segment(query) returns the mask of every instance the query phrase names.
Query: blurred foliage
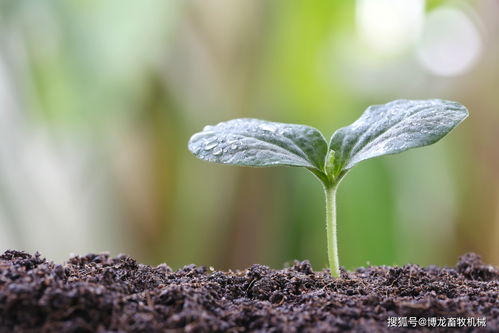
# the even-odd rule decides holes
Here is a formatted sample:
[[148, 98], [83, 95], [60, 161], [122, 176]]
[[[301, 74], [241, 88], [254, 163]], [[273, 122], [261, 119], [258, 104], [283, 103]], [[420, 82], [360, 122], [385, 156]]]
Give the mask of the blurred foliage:
[[[425, 45], [416, 38], [409, 43], [409, 37], [394, 51], [373, 50], [359, 31], [360, 6], [375, 5], [374, 24], [409, 24], [393, 15], [407, 6], [419, 6], [423, 1], [358, 0], [352, 1], [144, 0], [69, 1], [6, 0], [0, 1], [0, 247], [40, 251], [48, 257], [63, 261], [70, 254], [101, 251], [126, 252], [146, 263], [166, 262], [175, 268], [192, 262], [227, 269], [260, 263], [278, 267], [294, 259], [309, 259], [317, 270], [326, 266], [323, 199], [320, 185], [312, 176], [296, 169], [243, 169], [208, 164], [195, 159], [185, 148], [190, 135], [205, 125], [237, 117], [257, 117], [275, 121], [309, 124], [328, 134], [356, 119], [367, 106], [399, 98], [443, 98], [456, 100], [468, 106], [472, 117], [440, 144], [403, 155], [363, 163], [346, 178], [338, 197], [340, 257], [347, 269], [368, 264], [452, 264], [464, 251], [476, 251], [491, 263], [499, 264], [499, 176], [498, 125], [499, 47], [494, 38], [499, 33], [496, 1], [427, 1], [414, 29], [421, 34], [425, 15], [447, 8], [459, 10], [478, 33], [479, 56], [462, 71], [445, 77], [434, 73], [420, 59]], [[468, 40], [461, 38], [453, 43], [464, 50]], [[453, 52], [448, 61], [457, 63], [461, 58]], [[429, 36], [438, 36], [442, 31], [428, 31]], [[384, 31], [384, 26], [373, 26], [373, 31]], [[380, 34], [379, 41], [391, 38]]]

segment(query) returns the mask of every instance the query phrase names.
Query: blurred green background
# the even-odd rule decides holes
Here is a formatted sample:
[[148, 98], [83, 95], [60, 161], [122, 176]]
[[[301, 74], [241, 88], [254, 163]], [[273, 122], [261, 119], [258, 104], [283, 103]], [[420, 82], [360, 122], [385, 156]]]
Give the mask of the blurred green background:
[[237, 269], [257, 262], [277, 268], [294, 259], [309, 259], [317, 270], [326, 267], [325, 215], [322, 188], [309, 172], [293, 168], [250, 169], [211, 164], [195, 159], [186, 149], [188, 138], [204, 126], [237, 117], [255, 117], [275, 121], [307, 124], [319, 128], [327, 137], [359, 116], [367, 106], [400, 98], [421, 99], [437, 97], [459, 101], [470, 109], [471, 116], [448, 137], [434, 146], [364, 162], [351, 172], [340, 187], [338, 201], [339, 250], [342, 264], [350, 269], [369, 264], [453, 264], [465, 251], [477, 251], [488, 263], [499, 264], [499, 3], [495, 0], [467, 1], [379, 0], [336, 1], [246, 0], [84, 0], [78, 1], [0, 0], [0, 251], [10, 248], [41, 252], [45, 257], [62, 262], [71, 253], [109, 251], [113, 254], [124, 252], [149, 265], [165, 262], [175, 268], [192, 263], [210, 265], [218, 269]]

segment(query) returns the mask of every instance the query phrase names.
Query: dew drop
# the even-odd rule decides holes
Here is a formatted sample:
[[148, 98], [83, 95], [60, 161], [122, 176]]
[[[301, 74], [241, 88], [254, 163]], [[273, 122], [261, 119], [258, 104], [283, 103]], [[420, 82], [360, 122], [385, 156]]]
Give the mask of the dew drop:
[[198, 132], [200, 133], [197, 133], [193, 135], [192, 136], [190, 140], [193, 142], [198, 140], [205, 136], [205, 133], [204, 133]]
[[279, 135], [286, 136], [289, 134], [289, 130], [286, 128], [282, 128], [284, 129], [280, 129], [278, 132]]
[[260, 124], [258, 127], [263, 130], [266, 131], [268, 131], [273, 133], [278, 129], [274, 126], [269, 124]]
[[238, 148], [238, 145], [234, 143], [235, 144], [232, 144], [230, 148], [234, 150]]
[[216, 142], [211, 142], [213, 143], [206, 144], [204, 147], [205, 150], [210, 150], [218, 146], [218, 143]]
[[217, 137], [216, 136], [212, 136], [212, 137], [207, 138], [204, 140], [204, 144], [206, 145], [214, 142], [217, 141]]
[[213, 155], [217, 156], [222, 154], [223, 153], [223, 149], [219, 147], [218, 147], [214, 149], [212, 153], [212, 155]]

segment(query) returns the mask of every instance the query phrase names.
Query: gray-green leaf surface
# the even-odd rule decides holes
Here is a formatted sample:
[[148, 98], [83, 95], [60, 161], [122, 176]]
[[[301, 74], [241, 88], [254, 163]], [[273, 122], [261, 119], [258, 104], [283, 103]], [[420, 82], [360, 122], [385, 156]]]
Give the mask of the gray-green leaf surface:
[[335, 151], [334, 170], [339, 171], [345, 171], [364, 160], [383, 155], [399, 153], [409, 149], [429, 145], [439, 140], [443, 137], [468, 116], [468, 112], [465, 107], [458, 103], [437, 99], [431, 100], [398, 100], [382, 105], [376, 105], [368, 107], [361, 117], [353, 123], [336, 131], [331, 138], [329, 149]]
[[327, 142], [318, 130], [309, 126], [280, 123], [248, 118], [242, 118], [220, 123], [214, 126], [207, 126], [200, 132], [192, 136], [188, 145], [189, 150], [198, 158], [208, 161], [225, 164], [260, 167], [276, 166], [280, 165], [305, 167], [322, 171], [324, 164], [324, 158], [327, 152]]

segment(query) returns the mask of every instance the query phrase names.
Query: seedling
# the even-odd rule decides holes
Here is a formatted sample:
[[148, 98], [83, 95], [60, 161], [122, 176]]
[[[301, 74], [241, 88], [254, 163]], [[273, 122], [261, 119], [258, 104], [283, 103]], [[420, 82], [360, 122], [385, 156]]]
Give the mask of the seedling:
[[322, 183], [326, 199], [326, 222], [328, 257], [331, 274], [336, 277], [340, 275], [337, 245], [336, 224], [336, 192], [339, 184], [352, 167], [362, 161], [379, 156], [398, 153], [414, 148], [432, 144], [441, 139], [468, 116], [468, 110], [459, 103], [437, 99], [430, 100], [398, 100], [382, 105], [371, 106], [353, 123], [334, 132], [328, 144], [322, 134], [315, 128], [303, 125], [272, 122], [257, 119], [243, 118], [220, 123], [214, 126], [207, 126], [200, 132], [193, 135], [188, 144], [189, 150], [198, 158], [212, 162], [253, 167], [287, 166], [304, 167], [314, 174]]

